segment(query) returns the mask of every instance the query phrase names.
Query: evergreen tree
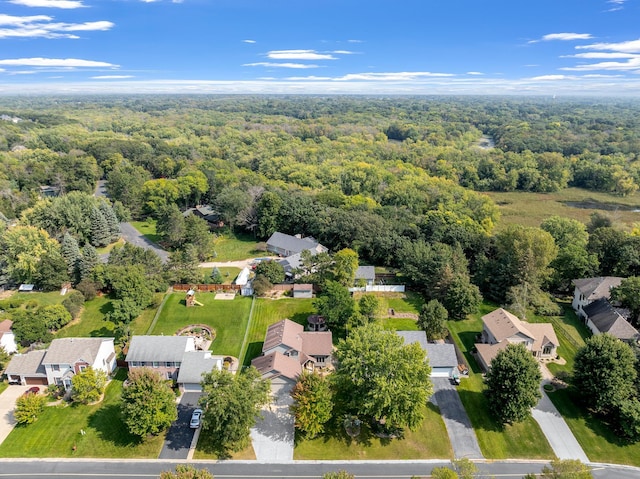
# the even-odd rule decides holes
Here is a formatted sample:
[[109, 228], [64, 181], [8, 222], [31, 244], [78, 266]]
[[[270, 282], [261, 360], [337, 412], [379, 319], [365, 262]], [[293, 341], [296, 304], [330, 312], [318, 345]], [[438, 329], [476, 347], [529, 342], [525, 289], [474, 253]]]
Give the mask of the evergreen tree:
[[89, 278], [91, 274], [100, 261], [98, 254], [95, 248], [90, 244], [86, 244], [82, 250], [82, 255], [80, 259], [79, 268], [79, 275], [81, 281]]
[[104, 216], [98, 208], [94, 207], [91, 212], [90, 217], [91, 228], [90, 239], [91, 244], [96, 247], [103, 247], [109, 244], [111, 235], [107, 221]]
[[67, 232], [64, 236], [61, 245], [61, 254], [67, 265], [67, 269], [71, 278], [75, 280], [79, 265], [79, 261], [81, 257], [79, 246], [77, 240]]
[[222, 284], [224, 281], [222, 274], [217, 266], [213, 268], [211, 275], [211, 282], [214, 284]]
[[120, 232], [119, 221], [111, 205], [104, 201], [99, 204], [100, 211], [103, 215], [106, 221], [109, 232], [109, 238], [110, 242], [116, 242], [120, 237]]

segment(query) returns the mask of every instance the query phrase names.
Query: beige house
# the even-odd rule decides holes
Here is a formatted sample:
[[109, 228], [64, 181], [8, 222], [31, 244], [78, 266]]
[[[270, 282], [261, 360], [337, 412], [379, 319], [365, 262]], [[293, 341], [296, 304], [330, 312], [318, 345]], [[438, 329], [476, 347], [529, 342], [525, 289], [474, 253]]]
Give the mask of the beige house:
[[257, 368], [263, 377], [271, 379], [272, 383], [281, 384], [291, 384], [296, 382], [298, 377], [304, 369], [311, 371], [318, 367], [324, 367], [330, 365], [332, 350], [332, 335], [331, 331], [315, 332], [305, 332], [303, 326], [288, 319], [284, 319], [269, 326], [266, 334], [261, 356], [252, 359], [252, 365]]
[[552, 324], [548, 323], [530, 323], [522, 321], [514, 315], [500, 308], [482, 317], [483, 329], [481, 336], [481, 343], [475, 344], [480, 365], [487, 371], [490, 367], [491, 362], [499, 352], [510, 344], [523, 344], [532, 354], [536, 359], [552, 359], [556, 357], [559, 343]]

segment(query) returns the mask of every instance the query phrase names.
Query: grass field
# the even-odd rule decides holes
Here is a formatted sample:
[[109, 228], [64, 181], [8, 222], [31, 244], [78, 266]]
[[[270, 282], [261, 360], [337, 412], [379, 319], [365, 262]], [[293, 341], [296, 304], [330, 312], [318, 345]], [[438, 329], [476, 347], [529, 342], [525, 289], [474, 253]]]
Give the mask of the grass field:
[[266, 244], [257, 242], [255, 238], [251, 235], [243, 234], [236, 234], [228, 232], [219, 236], [215, 243], [215, 253], [216, 251], [215, 261], [219, 262], [243, 260], [248, 258], [266, 256]]
[[571, 389], [562, 389], [548, 394], [554, 404], [564, 418], [589, 459], [595, 462], [613, 463], [640, 466], [640, 443], [630, 444], [618, 437], [599, 419], [577, 405], [577, 399]]
[[117, 241], [106, 246], [101, 248], [96, 248], [97, 253], [99, 254], [103, 254], [110, 253], [112, 249], [123, 246], [125, 243], [125, 239], [121, 238]]
[[186, 308], [184, 301], [185, 293], [173, 293], [167, 300], [161, 312], [157, 322], [151, 334], [156, 335], [162, 334], [167, 335], [173, 335], [181, 328], [190, 324], [205, 324], [214, 328], [216, 332], [216, 338], [211, 348], [215, 354], [228, 355], [240, 358], [240, 351], [247, 325], [252, 299], [248, 297], [236, 297], [233, 301], [215, 300], [215, 293], [199, 293], [195, 299], [205, 305]]
[[42, 414], [35, 423], [27, 426], [17, 426], [0, 446], [0, 457], [93, 457], [116, 458], [157, 458], [162, 446], [164, 435], [149, 438], [143, 441], [134, 436], [130, 435], [120, 417], [119, 406], [123, 382], [126, 377], [126, 371], [119, 371], [116, 378], [109, 383], [103, 402], [93, 405], [49, 406]]
[[596, 211], [609, 214], [615, 222], [629, 229], [633, 223], [640, 221], [640, 215], [632, 210], [640, 209], [640, 193], [623, 197], [575, 188], [567, 188], [558, 192], [552, 193], [538, 193], [516, 192], [503, 193], [491, 192], [485, 193], [494, 200], [499, 207], [501, 214], [501, 220], [498, 224], [497, 229], [503, 228], [508, 224], [516, 223], [531, 226], [538, 226], [546, 218], [553, 215], [570, 217], [585, 223], [589, 222], [590, 214]]
[[390, 440], [378, 438], [372, 435], [367, 427], [363, 427], [360, 437], [351, 440], [340, 426], [326, 435], [313, 440], [298, 440], [294, 452], [294, 460], [372, 460], [376, 459], [385, 460], [432, 459], [436, 458], [447, 459], [452, 458], [452, 451], [446, 430], [438, 408], [430, 402], [425, 408], [425, 419], [418, 430], [413, 432], [406, 429], [404, 438]]
[[0, 381], [0, 395], [6, 388], [7, 390], [8, 385], [7, 381]]
[[59, 291], [53, 291], [51, 292], [31, 292], [27, 293], [21, 292], [14, 292], [9, 298], [5, 298], [5, 300], [10, 299], [11, 302], [21, 302], [20, 307], [25, 308], [26, 304], [31, 302], [39, 307], [62, 303], [66, 296], [61, 295]]
[[[242, 269], [234, 267], [218, 267], [221, 273], [223, 278], [223, 284], [231, 284], [236, 278]], [[214, 267], [208, 267], [206, 268], [199, 268], [199, 270], [202, 274], [204, 278], [210, 278]]]
[[144, 221], [131, 221], [131, 225], [133, 225], [135, 229], [148, 239], [158, 245], [161, 239], [156, 230], [156, 220], [150, 219]]
[[[210, 449], [207, 444], [211, 442], [210, 433], [206, 430], [202, 428], [199, 438], [195, 453], [194, 454], [194, 459], [213, 460], [221, 459], [216, 452]], [[243, 450], [236, 453], [232, 453], [230, 457], [223, 459], [238, 460], [256, 460], [255, 453], [251, 444]]]
[[274, 300], [258, 298], [255, 303], [253, 315], [250, 327], [247, 336], [247, 341], [246, 350], [242, 352], [242, 360], [244, 365], [249, 365], [253, 358], [260, 355], [266, 331], [269, 325], [286, 318], [301, 324], [306, 325], [306, 320], [308, 316], [315, 313], [312, 303], [313, 299], [284, 299]]
[[463, 321], [449, 321], [448, 326], [452, 336], [464, 354], [471, 369], [469, 377], [463, 380], [458, 388], [458, 392], [474, 428], [480, 446], [484, 456], [489, 459], [526, 458], [549, 459], [554, 457], [553, 452], [537, 423], [531, 418], [523, 422], [507, 426], [503, 426], [496, 421], [488, 410], [488, 404], [483, 392], [485, 387], [480, 369], [471, 354], [476, 335], [482, 330], [481, 316], [495, 309], [496, 305], [486, 302], [481, 305], [480, 312], [470, 319]]

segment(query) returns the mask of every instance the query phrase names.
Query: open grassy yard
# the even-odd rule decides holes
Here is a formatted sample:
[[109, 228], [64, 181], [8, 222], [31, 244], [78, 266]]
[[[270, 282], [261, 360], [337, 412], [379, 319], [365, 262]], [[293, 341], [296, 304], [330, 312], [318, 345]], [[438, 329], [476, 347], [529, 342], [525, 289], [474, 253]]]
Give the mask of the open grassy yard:
[[[103, 401], [97, 405], [48, 406], [35, 423], [27, 426], [17, 426], [0, 446], [0, 457], [89, 457], [122, 458], [157, 458], [162, 446], [164, 435], [153, 437], [143, 441], [134, 436], [130, 435], [120, 417], [119, 406], [123, 382], [126, 377], [126, 371], [119, 371], [115, 379], [109, 383]], [[81, 430], [86, 431], [83, 436]]]
[[575, 188], [567, 188], [558, 192], [548, 193], [508, 192], [509, 193], [490, 192], [486, 194], [492, 198], [499, 207], [501, 214], [501, 220], [498, 224], [497, 229], [503, 228], [508, 224], [515, 223], [530, 226], [537, 226], [549, 216], [556, 215], [569, 217], [585, 223], [589, 222], [590, 214], [594, 212], [606, 213], [611, 215], [614, 220], [629, 229], [633, 223], [638, 221], [638, 214], [632, 210], [640, 209], [640, 192], [626, 197], [620, 197], [609, 194]]
[[252, 318], [250, 328], [247, 334], [247, 341], [246, 350], [242, 352], [243, 356], [242, 360], [244, 365], [249, 365], [252, 359], [260, 355], [266, 331], [268, 326], [281, 320], [286, 318], [301, 324], [306, 325], [306, 320], [308, 316], [315, 313], [312, 303], [313, 299], [281, 299], [275, 300], [260, 298], [256, 299]]
[[386, 318], [381, 320], [384, 329], [394, 331], [418, 331], [419, 329], [416, 321], [410, 318]]
[[100, 248], [96, 248], [97, 253], [99, 254], [103, 254], [110, 253], [113, 249], [117, 247], [122, 247], [125, 243], [125, 239], [121, 238], [116, 241], [104, 247]]
[[198, 293], [195, 299], [204, 305], [186, 308], [184, 299], [185, 293], [173, 293], [167, 300], [161, 312], [157, 322], [151, 334], [173, 335], [180, 329], [190, 324], [205, 324], [214, 328], [216, 332], [216, 338], [213, 343], [211, 349], [215, 354], [228, 355], [240, 358], [240, 351], [248, 321], [252, 298], [238, 296], [233, 300], [215, 300], [215, 293]]
[[592, 461], [640, 466], [640, 443], [630, 444], [617, 437], [600, 419], [594, 416], [577, 404], [577, 399], [571, 389], [562, 389], [548, 394], [554, 404], [562, 415], [588, 457]]
[[257, 241], [252, 235], [242, 234], [236, 234], [231, 232], [227, 232], [217, 238], [215, 245], [216, 256], [214, 260], [218, 262], [233, 261], [256, 257], [266, 256], [266, 245]]
[[143, 221], [132, 221], [130, 222], [133, 227], [144, 236], [151, 241], [157, 244], [159, 243], [161, 238], [157, 233], [156, 228], [156, 220], [150, 219]]
[[[1, 301], [6, 301], [16, 305], [20, 303], [19, 307], [24, 309], [28, 307], [30, 309], [35, 309], [39, 307], [62, 303], [66, 296], [61, 295], [59, 291], [54, 291], [50, 292], [16, 292], [10, 295], [11, 296]], [[32, 304], [34, 308], [31, 307]]]
[[480, 312], [469, 319], [462, 321], [449, 321], [448, 326], [453, 338], [464, 354], [471, 369], [469, 378], [463, 379], [458, 389], [460, 397], [469, 416], [477, 436], [480, 447], [485, 457], [489, 459], [524, 458], [550, 459], [554, 457], [553, 452], [537, 423], [531, 418], [520, 423], [504, 427], [495, 420], [488, 410], [488, 405], [483, 392], [485, 387], [480, 369], [471, 353], [477, 335], [482, 329], [481, 317], [497, 307], [493, 304], [486, 302], [481, 305]]
[[8, 385], [7, 381], [0, 381], [0, 395], [6, 388], [7, 390]]
[[[197, 446], [194, 455], [194, 459], [213, 460], [223, 459], [219, 457], [217, 453], [207, 446], [211, 443], [210, 434], [207, 430], [202, 429], [199, 437]], [[231, 454], [231, 456], [224, 459], [236, 460], [256, 460], [255, 452], [252, 445], [250, 443], [249, 446], [243, 450]]]
[[[231, 284], [237, 277], [241, 270], [240, 268], [232, 267], [219, 267], [220, 272], [223, 278], [223, 284]], [[211, 278], [211, 275], [214, 268], [212, 267], [208, 267], [206, 268], [199, 268], [199, 270], [202, 274], [204, 278]]]
[[415, 431], [406, 430], [404, 439], [387, 440], [378, 438], [372, 435], [367, 427], [363, 427], [360, 437], [352, 440], [344, 431], [342, 427], [338, 427], [333, 431], [329, 431], [327, 435], [311, 440], [298, 439], [294, 452], [294, 460], [372, 460], [376, 459], [385, 460], [398, 459], [402, 460], [415, 459], [448, 459], [452, 457], [452, 451], [446, 430], [438, 408], [430, 402], [425, 408], [425, 419], [419, 429]]

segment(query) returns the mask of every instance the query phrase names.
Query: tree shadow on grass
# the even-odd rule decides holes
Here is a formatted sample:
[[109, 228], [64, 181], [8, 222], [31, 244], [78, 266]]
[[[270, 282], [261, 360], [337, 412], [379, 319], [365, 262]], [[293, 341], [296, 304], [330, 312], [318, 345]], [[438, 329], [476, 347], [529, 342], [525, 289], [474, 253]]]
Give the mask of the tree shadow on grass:
[[101, 306], [100, 305], [99, 312], [101, 313], [104, 315], [105, 315], [113, 311], [114, 310], [113, 305], [111, 300], [109, 300]]
[[307, 317], [308, 319], [309, 315], [314, 314], [311, 312], [298, 312], [298, 313], [291, 315], [289, 319], [290, 319], [295, 322], [304, 326], [306, 331], [307, 321]]
[[221, 436], [217, 436], [213, 434], [206, 429], [202, 428], [200, 434], [198, 441], [198, 449], [206, 454], [214, 455], [219, 459], [230, 459], [233, 451], [232, 451], [222, 443]]
[[474, 428], [494, 432], [504, 432], [505, 426], [495, 418], [491, 412], [485, 395], [481, 392], [462, 389], [458, 389], [458, 393], [468, 415]]
[[99, 409], [89, 417], [88, 426], [96, 430], [99, 438], [118, 447], [134, 447], [139, 445], [143, 442], [140, 437], [130, 434], [121, 417], [119, 405], [115, 404], [110, 404]]
[[260, 356], [262, 353], [263, 342], [253, 342], [248, 345], [244, 360], [243, 366], [251, 366], [251, 360], [256, 357]]
[[90, 334], [91, 337], [113, 337], [115, 333], [113, 329], [110, 329], [105, 326], [102, 327], [102, 328], [91, 331]]

